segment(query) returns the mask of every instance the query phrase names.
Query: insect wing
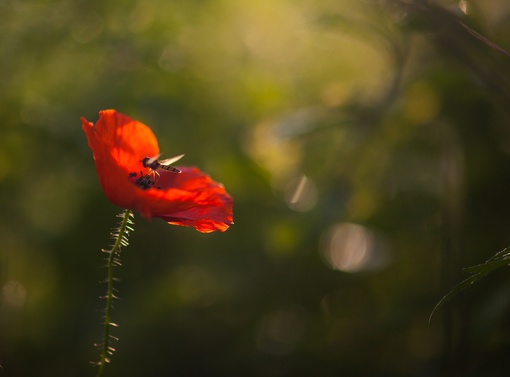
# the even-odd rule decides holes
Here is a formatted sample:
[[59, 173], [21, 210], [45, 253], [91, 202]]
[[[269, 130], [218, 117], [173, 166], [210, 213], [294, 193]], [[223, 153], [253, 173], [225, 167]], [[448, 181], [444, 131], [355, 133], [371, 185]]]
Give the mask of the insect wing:
[[160, 165], [167, 166], [172, 164], [176, 162], [181, 159], [184, 155], [184, 154], [170, 158], [159, 161], [158, 161]]

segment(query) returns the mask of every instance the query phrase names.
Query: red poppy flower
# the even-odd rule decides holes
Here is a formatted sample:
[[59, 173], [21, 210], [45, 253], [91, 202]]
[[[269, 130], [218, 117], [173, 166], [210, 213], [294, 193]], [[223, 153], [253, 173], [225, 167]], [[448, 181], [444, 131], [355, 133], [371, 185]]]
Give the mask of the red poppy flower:
[[152, 158], [160, 153], [157, 140], [149, 127], [113, 110], [100, 111], [100, 116], [95, 126], [82, 117], [82, 127], [88, 139], [88, 144], [92, 151], [100, 183], [107, 198], [115, 205], [123, 208], [136, 210], [145, 218], [159, 217], [171, 224], [195, 227], [199, 232], [207, 233], [218, 230], [225, 231], [233, 223], [232, 209], [233, 201], [220, 183], [216, 183], [208, 176], [195, 167], [178, 167], [174, 171], [158, 168], [158, 162], [151, 166], [146, 162], [153, 162]]

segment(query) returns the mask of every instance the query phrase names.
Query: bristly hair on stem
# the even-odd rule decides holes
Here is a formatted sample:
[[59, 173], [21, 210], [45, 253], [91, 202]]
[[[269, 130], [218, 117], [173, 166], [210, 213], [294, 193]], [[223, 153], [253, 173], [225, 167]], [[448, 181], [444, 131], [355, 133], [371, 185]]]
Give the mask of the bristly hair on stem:
[[134, 224], [132, 220], [134, 216], [132, 211], [127, 209], [116, 216], [120, 219], [116, 228], [112, 229], [110, 235], [114, 242], [109, 249], [102, 249], [102, 252], [107, 254], [106, 259], [107, 277], [105, 281], [107, 284], [106, 294], [100, 297], [106, 300], [103, 319], [104, 319], [104, 331], [102, 341], [94, 345], [100, 350], [100, 360], [92, 364], [99, 366], [98, 377], [102, 377], [105, 369], [105, 365], [110, 362], [111, 356], [116, 349], [112, 346], [112, 341], [118, 339], [110, 334], [110, 327], [118, 327], [118, 325], [112, 322], [111, 317], [113, 306], [113, 301], [119, 298], [116, 295], [117, 290], [113, 287], [114, 282], [119, 280], [114, 277], [114, 267], [121, 266], [120, 254], [122, 246], [128, 246], [128, 239], [130, 232], [134, 231], [132, 225]]

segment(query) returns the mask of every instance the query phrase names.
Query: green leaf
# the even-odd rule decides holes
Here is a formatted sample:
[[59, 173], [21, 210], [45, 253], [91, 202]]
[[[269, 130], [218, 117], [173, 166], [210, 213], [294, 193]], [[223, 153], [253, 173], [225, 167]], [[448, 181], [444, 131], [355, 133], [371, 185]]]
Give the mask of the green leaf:
[[463, 269], [463, 272], [468, 273], [472, 275], [458, 284], [443, 297], [436, 305], [433, 309], [429, 318], [429, 326], [434, 315], [440, 307], [447, 303], [457, 295], [478, 281], [499, 268], [510, 265], [510, 247], [508, 247], [499, 252], [482, 264], [469, 267]]

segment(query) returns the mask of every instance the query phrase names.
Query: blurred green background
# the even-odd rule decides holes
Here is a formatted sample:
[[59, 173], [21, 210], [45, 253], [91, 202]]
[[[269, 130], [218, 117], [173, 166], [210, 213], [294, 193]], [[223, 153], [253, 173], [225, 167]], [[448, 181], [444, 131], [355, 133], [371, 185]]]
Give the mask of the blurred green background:
[[225, 233], [206, 234], [136, 217], [135, 231], [122, 255], [123, 266], [117, 269], [119, 297], [112, 320], [121, 326], [112, 333], [120, 338], [106, 376], [507, 376], [510, 345], [510, 280], [506, 271], [498, 272], [441, 309], [428, 328], [428, 318], [436, 302], [462, 277], [461, 268], [482, 262], [510, 243], [510, 59], [474, 36], [460, 20], [502, 47], [510, 49], [510, 3], [506, 0], [465, 1], [329, 0], [183, 0], [108, 1], [1, 0], [0, 9], [0, 376], [93, 376], [96, 372], [89, 362], [99, 359], [93, 344], [101, 340], [102, 279], [106, 278], [102, 253], [119, 211], [103, 196], [79, 117], [95, 122], [101, 109], [113, 108], [152, 127], [165, 157], [186, 153], [183, 164], [198, 166], [224, 185], [235, 200], [235, 224]]

